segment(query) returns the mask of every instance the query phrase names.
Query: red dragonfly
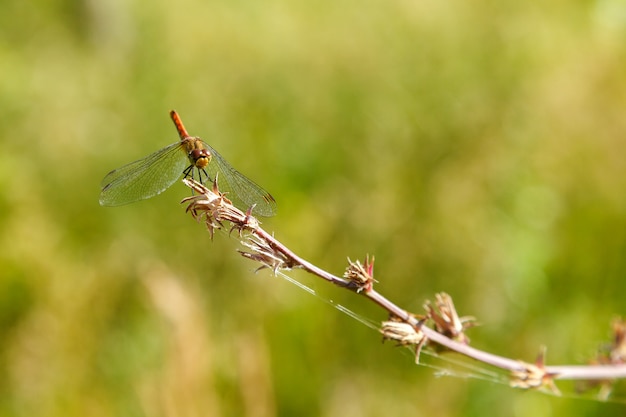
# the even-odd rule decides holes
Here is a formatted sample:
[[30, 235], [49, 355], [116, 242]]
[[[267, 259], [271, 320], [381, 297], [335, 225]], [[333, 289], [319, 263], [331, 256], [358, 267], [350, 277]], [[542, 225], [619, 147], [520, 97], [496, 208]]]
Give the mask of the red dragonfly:
[[173, 109], [170, 114], [180, 137], [180, 141], [165, 147], [141, 159], [123, 166], [108, 173], [101, 182], [100, 204], [104, 206], [118, 206], [150, 198], [161, 193], [172, 185], [182, 175], [194, 178], [205, 184], [212, 182], [218, 173], [219, 188], [240, 209], [246, 210], [254, 206], [253, 213], [269, 217], [276, 213], [276, 203], [273, 197], [265, 190], [232, 167], [217, 151], [197, 137], [193, 137], [188, 134], [178, 114]]

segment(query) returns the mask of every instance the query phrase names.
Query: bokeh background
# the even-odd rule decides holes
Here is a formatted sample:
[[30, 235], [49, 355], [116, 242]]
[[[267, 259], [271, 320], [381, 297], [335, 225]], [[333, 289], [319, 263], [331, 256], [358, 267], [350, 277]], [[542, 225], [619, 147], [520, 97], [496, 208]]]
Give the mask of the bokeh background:
[[626, 4], [621, 0], [528, 3], [509, 1], [247, 1], [2, 0], [0, 12], [0, 416], [477, 416], [624, 415], [625, 405], [523, 392], [497, 383], [462, 377], [437, 378], [432, 369], [415, 366], [410, 352], [380, 342], [378, 334], [323, 302], [329, 298], [374, 321], [385, 319], [385, 313], [354, 296], [296, 272], [290, 273], [321, 294], [314, 298], [237, 255], [238, 239], [219, 233], [212, 243], [206, 230], [186, 215], [179, 201], [190, 193], [180, 183], [152, 200], [117, 208], [98, 206], [99, 182], [108, 171], [178, 140], [167, 111], [177, 109], [191, 134], [203, 137], [234, 166], [272, 192], [280, 212], [263, 225], [296, 252], [324, 268], [341, 275], [348, 258], [376, 255], [377, 288], [398, 304], [418, 314], [438, 290], [451, 293], [461, 314], [475, 315], [483, 325], [469, 332], [474, 346], [506, 356], [532, 361], [542, 344], [547, 345], [549, 364], [584, 363], [610, 336], [610, 319], [626, 312]]

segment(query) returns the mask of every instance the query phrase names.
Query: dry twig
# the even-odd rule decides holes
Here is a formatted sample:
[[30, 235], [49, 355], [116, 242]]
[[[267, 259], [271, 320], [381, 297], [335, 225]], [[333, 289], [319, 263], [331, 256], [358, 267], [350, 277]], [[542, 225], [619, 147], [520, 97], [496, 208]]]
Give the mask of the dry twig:
[[241, 237], [245, 250], [239, 250], [242, 256], [261, 264], [260, 269], [268, 268], [274, 272], [295, 268], [300, 268], [331, 283], [364, 296], [387, 311], [391, 319], [383, 322], [380, 330], [385, 340], [394, 340], [401, 345], [415, 345], [417, 361], [423, 345], [434, 345], [439, 349], [452, 351], [509, 372], [512, 387], [548, 389], [555, 394], [560, 394], [553, 381], [560, 379], [585, 380], [610, 385], [613, 381], [626, 378], [626, 321], [616, 320], [614, 327], [614, 340], [608, 352], [600, 354], [593, 365], [580, 365], [550, 366], [545, 364], [545, 347], [533, 364], [500, 356], [471, 347], [464, 331], [475, 325], [474, 317], [459, 317], [451, 297], [444, 293], [437, 294], [434, 305], [430, 301], [425, 304], [426, 316], [418, 316], [399, 307], [374, 289], [374, 259], [366, 258], [362, 265], [359, 260], [350, 262], [342, 278], [321, 269], [301, 258], [260, 227], [260, 222], [253, 216], [254, 206], [245, 212], [238, 209], [219, 191], [216, 178], [211, 190], [190, 178], [182, 181], [197, 194], [182, 201], [188, 204], [187, 211], [196, 219], [204, 222], [213, 239], [215, 230], [224, 228], [226, 221], [231, 224], [230, 232], [236, 231]]

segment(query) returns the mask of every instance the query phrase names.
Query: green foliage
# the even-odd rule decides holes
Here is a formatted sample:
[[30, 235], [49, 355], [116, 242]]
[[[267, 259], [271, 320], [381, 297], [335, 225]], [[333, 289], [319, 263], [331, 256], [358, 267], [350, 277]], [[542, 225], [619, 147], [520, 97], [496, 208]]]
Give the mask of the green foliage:
[[[438, 291], [450, 292], [461, 314], [476, 315], [483, 326], [469, 332], [475, 344], [499, 354], [531, 360], [541, 344], [547, 344], [549, 363], [584, 362], [608, 336], [611, 317], [624, 314], [626, 281], [626, 165], [624, 155], [626, 87], [626, 10], [619, 0], [538, 4], [510, 2], [363, 1], [307, 2], [269, 1], [87, 2], [4, 0], [0, 5], [0, 187], [0, 415], [30, 416], [137, 415], [484, 415], [485, 408], [506, 415], [621, 415], [624, 408], [530, 394], [471, 380], [438, 379], [349, 318], [265, 273], [253, 274], [253, 265], [236, 256], [236, 240], [220, 233], [213, 241], [177, 204], [189, 192], [178, 184], [154, 199], [116, 209], [98, 207], [99, 182], [108, 171], [178, 140], [167, 111], [177, 109], [190, 132], [215, 147], [231, 164], [270, 191], [278, 202], [278, 215], [263, 224], [297, 252], [320, 266], [341, 274], [346, 259], [376, 255], [378, 288], [399, 304], [419, 313], [423, 301]], [[330, 297], [361, 312], [361, 300], [331, 291]], [[370, 320], [386, 319], [380, 311], [368, 309]]]

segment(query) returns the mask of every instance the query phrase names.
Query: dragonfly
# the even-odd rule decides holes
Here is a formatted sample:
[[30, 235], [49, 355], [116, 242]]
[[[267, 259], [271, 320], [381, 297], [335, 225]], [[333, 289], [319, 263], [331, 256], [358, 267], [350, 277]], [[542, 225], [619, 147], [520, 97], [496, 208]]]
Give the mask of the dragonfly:
[[255, 214], [268, 217], [276, 214], [276, 203], [274, 198], [264, 189], [232, 167], [217, 151], [198, 137], [193, 137], [189, 135], [176, 111], [172, 110], [170, 114], [180, 137], [179, 141], [163, 148], [139, 160], [135, 161], [109, 172], [102, 181], [99, 203], [103, 206], [119, 206], [154, 197], [167, 189], [182, 175], [196, 179], [204, 184], [211, 183], [218, 176], [220, 189], [234, 205], [245, 211], [252, 207]]

